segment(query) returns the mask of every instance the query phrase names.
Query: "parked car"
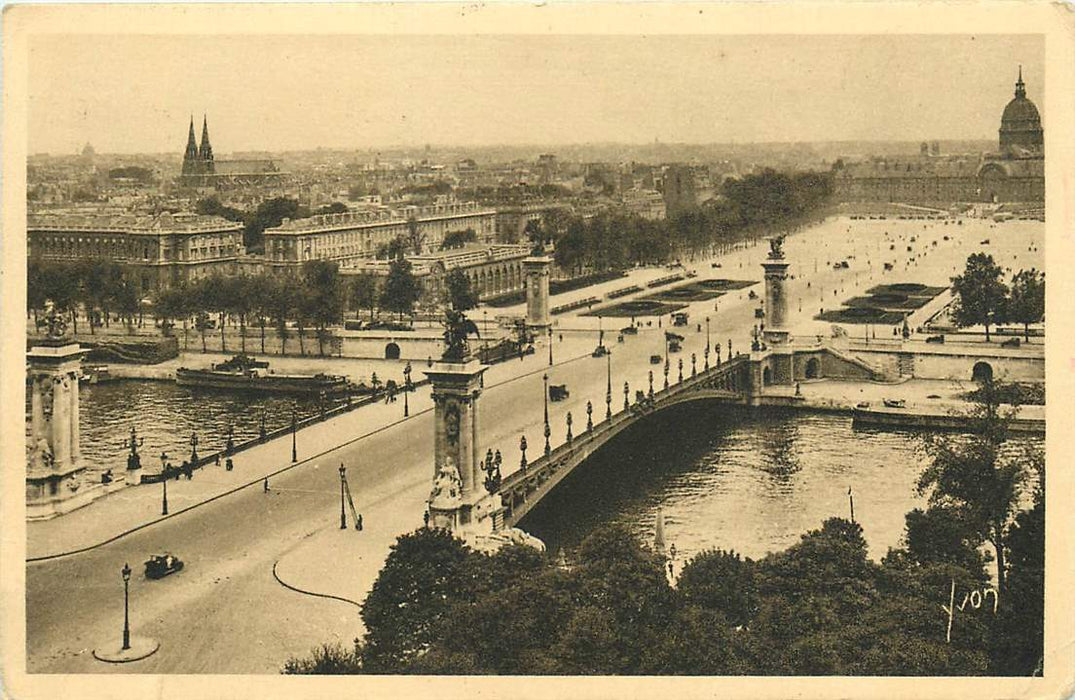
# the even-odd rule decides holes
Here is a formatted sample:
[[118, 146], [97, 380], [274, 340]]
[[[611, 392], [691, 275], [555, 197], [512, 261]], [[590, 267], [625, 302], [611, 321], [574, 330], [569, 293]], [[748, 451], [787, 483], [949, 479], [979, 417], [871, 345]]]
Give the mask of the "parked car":
[[933, 343], [942, 344], [945, 342], [944, 335], [936, 335], [932, 336], [928, 336], [925, 341], [927, 343]]
[[661, 364], [663, 361], [663, 357], [660, 355], [650, 355], [650, 364], [657, 365]]
[[894, 408], [901, 408], [905, 407], [906, 403], [904, 399], [883, 399], [883, 403], [885, 407]]
[[626, 335], [638, 335], [638, 329], [634, 325], [630, 325], [620, 329], [619, 333]]

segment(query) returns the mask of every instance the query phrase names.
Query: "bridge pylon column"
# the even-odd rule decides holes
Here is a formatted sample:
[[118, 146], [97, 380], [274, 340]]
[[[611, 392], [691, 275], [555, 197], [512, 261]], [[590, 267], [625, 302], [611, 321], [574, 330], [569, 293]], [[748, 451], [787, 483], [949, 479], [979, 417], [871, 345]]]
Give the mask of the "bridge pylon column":
[[26, 487], [27, 520], [49, 519], [84, 505], [103, 493], [99, 485], [84, 483], [85, 468], [80, 449], [79, 386], [80, 362], [87, 351], [70, 340], [50, 335], [27, 352], [31, 388], [31, 425], [30, 448], [27, 456]]
[[[788, 329], [788, 303], [786, 289], [788, 263], [785, 259], [782, 247], [783, 235], [770, 239], [770, 252], [766, 260], [762, 262], [764, 273], [767, 317], [763, 335], [764, 342], [771, 352], [764, 361], [770, 372], [771, 383], [782, 385], [794, 384], [793, 359], [793, 352], [790, 346], [790, 333]], [[752, 358], [752, 385], [753, 379], [754, 362]]]
[[479, 453], [479, 424], [478, 401], [481, 394], [482, 375], [487, 368], [475, 358], [464, 362], [438, 362], [425, 372], [431, 381], [434, 404], [434, 462], [433, 487], [429, 500], [429, 526], [447, 529], [464, 538], [469, 534], [488, 534], [494, 531], [494, 517], [502, 508], [497, 497], [491, 497], [485, 488]]
[[522, 261], [526, 276], [526, 325], [532, 329], [545, 330], [551, 325], [549, 293], [550, 268], [554, 258], [547, 255], [530, 255]]

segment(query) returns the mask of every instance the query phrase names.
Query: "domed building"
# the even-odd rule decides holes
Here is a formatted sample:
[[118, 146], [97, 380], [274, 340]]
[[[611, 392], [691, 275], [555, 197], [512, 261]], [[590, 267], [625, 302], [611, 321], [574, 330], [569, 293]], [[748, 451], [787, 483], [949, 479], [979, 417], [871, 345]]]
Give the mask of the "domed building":
[[992, 153], [940, 155], [939, 148], [924, 148], [918, 156], [874, 157], [862, 162], [843, 164], [833, 169], [836, 198], [843, 203], [865, 202], [927, 206], [946, 208], [957, 202], [975, 202], [999, 204], [1029, 203], [1032, 210], [1039, 210], [1045, 194], [1043, 131], [1039, 110], [1027, 96], [1020, 66], [1014, 96], [1002, 112], [998, 152]]
[[1007, 105], [1004, 110], [999, 131], [1000, 152], [1005, 155], [1014, 157], [1039, 156], [1043, 149], [1043, 131], [1038, 110], [1034, 103], [1026, 97], [1026, 92], [1020, 66], [1018, 79], [1016, 83], [1014, 97]]

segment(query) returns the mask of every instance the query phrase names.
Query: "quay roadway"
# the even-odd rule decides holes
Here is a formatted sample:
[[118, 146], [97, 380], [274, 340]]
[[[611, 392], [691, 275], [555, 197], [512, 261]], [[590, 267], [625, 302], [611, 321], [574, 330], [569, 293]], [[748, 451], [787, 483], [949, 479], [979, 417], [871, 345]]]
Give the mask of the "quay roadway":
[[[419, 392], [412, 400], [412, 417], [378, 431], [386, 419], [358, 411], [349, 415], [351, 423], [323, 423], [319, 433], [299, 432], [300, 461], [315, 452], [314, 441], [330, 452], [272, 478], [268, 495], [257, 484], [89, 551], [26, 566], [28, 671], [38, 672], [215, 673], [275, 673], [289, 655], [303, 655], [322, 642], [337, 640], [347, 644], [363, 632], [355, 603], [363, 600], [396, 536], [419, 526], [432, 477], [432, 417], [428, 393]], [[549, 404], [553, 448], [565, 440], [565, 412], [572, 411], [576, 435], [586, 429], [585, 401], [592, 400], [595, 421], [605, 416], [606, 361], [588, 356], [596, 341], [597, 319], [570, 314], [558, 318], [553, 344], [556, 367], [548, 368], [548, 349], [542, 341], [535, 356], [494, 366], [486, 374], [486, 388], [479, 405], [482, 448], [501, 449], [506, 474], [518, 467], [520, 434], [526, 434], [530, 459], [542, 452], [542, 373], [549, 371], [551, 383], [568, 385], [569, 400]], [[937, 282], [975, 250], [986, 222], [936, 229], [965, 240], [930, 255], [928, 266], [884, 274], [878, 261], [858, 274], [858, 289], [847, 289], [846, 275], [819, 264], [817, 273], [796, 258], [800, 250], [876, 245], [884, 223], [890, 231], [921, 229], [922, 222], [852, 222], [838, 218], [788, 240], [785, 247], [798, 283], [810, 280], [819, 300], [844, 278], [844, 299], [873, 284], [892, 281]], [[755, 303], [745, 291], [720, 297], [715, 315], [712, 301], [690, 304], [692, 326], [674, 330], [687, 338], [682, 353], [673, 354], [670, 381], [677, 381], [679, 357], [688, 376], [692, 351], [701, 367], [705, 336], [704, 315], [710, 314], [713, 343], [721, 342], [723, 359], [731, 336], [734, 351], [747, 350]], [[647, 372], [653, 369], [655, 389], [664, 386], [663, 365], [649, 365], [650, 354], [663, 354], [663, 327], [651, 326], [617, 344], [615, 330], [629, 321], [606, 319], [606, 343], [612, 350], [612, 409], [623, 410], [623, 380], [630, 381], [631, 392], [647, 389]], [[121, 568], [126, 561], [135, 569], [130, 593], [132, 634], [160, 640], [160, 651], [143, 661], [118, 666], [94, 661], [91, 650], [121, 633], [123, 610]], [[723, 257], [720, 270], [698, 263], [699, 276], [761, 280], [760, 262], [769, 249], [764, 243]], [[364, 531], [339, 530], [339, 482], [337, 466], [345, 462], [356, 506], [363, 517]], [[236, 469], [274, 471], [290, 464], [290, 438], [267, 444], [257, 463], [237, 461]], [[156, 582], [140, 575], [146, 557], [169, 550], [187, 563], [183, 571]], [[222, 478], [216, 467], [197, 473], [193, 482], [170, 482], [180, 488]], [[281, 586], [277, 576], [290, 586], [315, 593], [337, 595], [347, 601], [312, 597]], [[1027, 232], [1039, 242], [1043, 231], [1038, 224]], [[381, 408], [402, 414], [401, 401]], [[912, 256], [899, 247], [887, 259]], [[857, 235], [848, 237], [846, 226], [852, 225]]]

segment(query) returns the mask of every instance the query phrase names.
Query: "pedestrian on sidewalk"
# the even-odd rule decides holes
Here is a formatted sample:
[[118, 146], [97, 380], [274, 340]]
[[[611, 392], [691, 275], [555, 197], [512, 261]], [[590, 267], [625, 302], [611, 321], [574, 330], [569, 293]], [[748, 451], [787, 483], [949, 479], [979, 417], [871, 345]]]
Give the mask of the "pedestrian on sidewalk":
[[263, 483], [263, 492], [265, 493], [269, 493], [269, 482], [267, 477], [265, 477]]

